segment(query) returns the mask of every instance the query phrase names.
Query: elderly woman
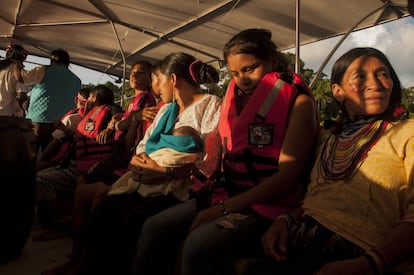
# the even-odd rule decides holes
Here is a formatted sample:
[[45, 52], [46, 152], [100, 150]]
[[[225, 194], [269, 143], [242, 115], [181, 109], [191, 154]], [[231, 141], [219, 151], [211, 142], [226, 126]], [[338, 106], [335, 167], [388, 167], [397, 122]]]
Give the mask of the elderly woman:
[[401, 103], [401, 87], [399, 79], [389, 61], [383, 53], [373, 48], [356, 48], [349, 51], [337, 60], [333, 67], [331, 78], [333, 95], [342, 108], [334, 126], [320, 135], [317, 159], [312, 172], [310, 184], [302, 206], [294, 215], [281, 215], [271, 226], [263, 238], [264, 251], [272, 260], [270, 264], [260, 264], [250, 274], [319, 274], [389, 274], [395, 272], [410, 274], [414, 269], [413, 255], [414, 251], [414, 119], [398, 120], [394, 115], [394, 111]]

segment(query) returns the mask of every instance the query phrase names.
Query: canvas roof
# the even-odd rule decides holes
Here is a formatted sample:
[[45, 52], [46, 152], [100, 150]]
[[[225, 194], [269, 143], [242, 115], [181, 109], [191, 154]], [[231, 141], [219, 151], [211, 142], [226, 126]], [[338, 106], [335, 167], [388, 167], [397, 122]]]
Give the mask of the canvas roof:
[[145, 59], [154, 63], [171, 52], [184, 51], [193, 55], [201, 60], [218, 66], [224, 44], [235, 34], [244, 29], [251, 28], [267, 28], [273, 32], [273, 39], [281, 51], [309, 43], [347, 33], [352, 30], [358, 30], [404, 17], [408, 15], [406, 0], [348, 0], [344, 1], [338, 0], [206, 0], [3, 0], [0, 6], [0, 46], [3, 50], [10, 42], [23, 45], [32, 55], [47, 57], [53, 49], [62, 48], [70, 53], [72, 63], [110, 74], [122, 77], [135, 61]]

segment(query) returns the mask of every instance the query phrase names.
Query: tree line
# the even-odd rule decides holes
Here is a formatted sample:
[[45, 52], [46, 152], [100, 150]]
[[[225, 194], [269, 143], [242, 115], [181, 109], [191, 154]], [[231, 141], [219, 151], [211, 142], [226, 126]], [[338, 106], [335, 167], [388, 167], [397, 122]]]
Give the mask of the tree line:
[[[334, 119], [338, 111], [339, 106], [332, 96], [330, 85], [330, 80], [326, 74], [321, 73], [318, 78], [312, 90], [319, 110], [321, 122], [330, 119]], [[224, 96], [228, 85], [231, 79], [230, 75], [225, 67], [220, 69], [220, 81], [218, 84], [202, 86], [202, 89], [206, 92], [222, 97]], [[113, 90], [115, 95], [115, 101], [119, 103], [122, 96], [122, 107], [125, 108], [130, 102], [134, 94], [134, 90], [130, 88], [128, 81], [124, 83], [124, 95], [122, 95], [122, 87], [119, 87], [109, 81], [104, 84]], [[402, 105], [408, 117], [414, 117], [414, 87], [404, 88], [402, 95]], [[313, 70], [305, 67], [305, 63], [300, 59], [300, 67], [301, 77], [308, 83], [310, 83], [316, 73]], [[291, 68], [295, 68], [295, 54], [289, 53], [285, 53], [291, 67]], [[94, 86], [91, 84], [87, 84], [86, 86]]]

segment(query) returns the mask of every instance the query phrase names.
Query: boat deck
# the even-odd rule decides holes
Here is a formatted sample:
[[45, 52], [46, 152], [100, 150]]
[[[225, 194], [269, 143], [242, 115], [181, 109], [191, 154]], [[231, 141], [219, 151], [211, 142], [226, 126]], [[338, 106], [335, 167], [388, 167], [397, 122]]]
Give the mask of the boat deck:
[[26, 244], [21, 253], [18, 257], [6, 263], [0, 264], [0, 275], [38, 275], [42, 272], [66, 261], [71, 249], [71, 239], [69, 236], [53, 240], [38, 242], [40, 241], [32, 241], [31, 236], [40, 231], [40, 226], [35, 224], [32, 228], [31, 235], [27, 240]]

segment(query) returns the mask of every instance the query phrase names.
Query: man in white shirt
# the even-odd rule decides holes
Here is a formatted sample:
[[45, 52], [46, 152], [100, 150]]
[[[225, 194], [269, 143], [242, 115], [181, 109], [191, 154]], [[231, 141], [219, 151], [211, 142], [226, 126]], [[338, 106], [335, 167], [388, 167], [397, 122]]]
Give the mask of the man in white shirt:
[[25, 85], [21, 83], [16, 80], [13, 74], [13, 63], [17, 62], [21, 63], [25, 60], [27, 55], [27, 51], [23, 47], [19, 45], [9, 45], [6, 50], [6, 58], [0, 61], [0, 116], [22, 116], [23, 111], [20, 106], [27, 98]]

